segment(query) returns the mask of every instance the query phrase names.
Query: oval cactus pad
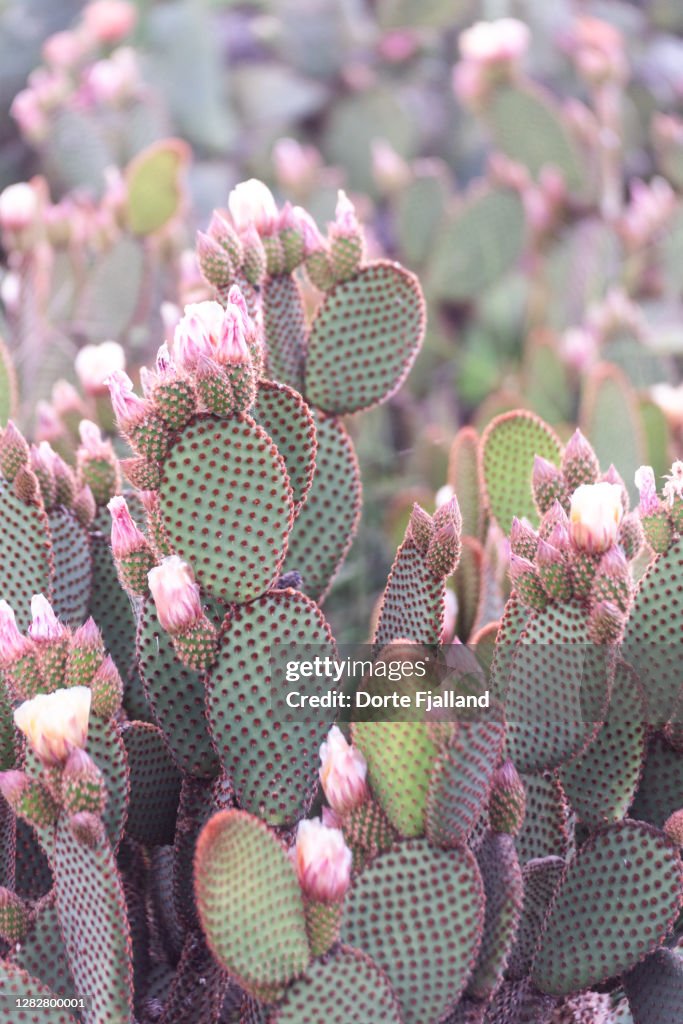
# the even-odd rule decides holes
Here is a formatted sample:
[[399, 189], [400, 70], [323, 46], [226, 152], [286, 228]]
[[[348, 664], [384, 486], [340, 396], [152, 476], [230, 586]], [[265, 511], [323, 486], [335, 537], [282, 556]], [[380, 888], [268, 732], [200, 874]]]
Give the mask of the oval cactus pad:
[[13, 608], [19, 628], [26, 629], [31, 620], [30, 603], [33, 595], [41, 592], [50, 597], [54, 573], [54, 563], [47, 517], [42, 506], [28, 505], [15, 496], [7, 482], [0, 478], [0, 519], [2, 526], [0, 533], [0, 594]]
[[362, 268], [355, 276], [334, 287], [327, 295], [312, 324], [309, 338], [305, 377], [305, 394], [311, 403], [329, 413], [343, 414], [357, 411], [385, 401], [399, 388], [409, 371], [422, 343], [425, 329], [424, 299], [417, 278], [398, 265], [387, 261], [379, 261]]
[[233, 419], [219, 420], [211, 416], [198, 416], [181, 433], [165, 461], [159, 495], [164, 524], [174, 550], [193, 566], [197, 579], [208, 592], [227, 601], [246, 602], [264, 592], [277, 575], [286, 553], [288, 535], [293, 519], [292, 489], [283, 459], [268, 434], [247, 415]]
[[303, 505], [312, 482], [316, 467], [316, 428], [311, 411], [298, 392], [285, 384], [264, 380], [259, 383], [255, 404], [252, 410], [254, 418], [266, 431], [275, 443], [284, 460], [293, 490], [296, 512]]

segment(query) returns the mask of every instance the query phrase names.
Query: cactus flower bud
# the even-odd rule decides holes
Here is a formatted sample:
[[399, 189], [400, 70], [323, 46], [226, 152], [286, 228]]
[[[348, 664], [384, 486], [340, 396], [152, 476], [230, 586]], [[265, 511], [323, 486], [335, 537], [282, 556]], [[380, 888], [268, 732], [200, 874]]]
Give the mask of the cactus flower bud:
[[64, 766], [61, 782], [61, 801], [65, 811], [69, 814], [88, 812], [99, 815], [103, 812], [106, 802], [106, 789], [101, 771], [83, 749], [76, 747], [69, 755]]
[[427, 566], [434, 575], [442, 577], [449, 575], [454, 572], [460, 559], [461, 546], [462, 518], [457, 499], [455, 495], [437, 509], [433, 517], [434, 532], [430, 540], [425, 558]]
[[137, 21], [137, 12], [135, 6], [126, 0], [93, 0], [84, 9], [83, 14], [84, 26], [86, 33], [100, 43], [115, 43], [129, 34], [133, 29]]
[[683, 809], [679, 809], [671, 814], [663, 826], [663, 830], [676, 845], [683, 848]]
[[36, 190], [28, 182], [20, 182], [8, 186], [0, 194], [0, 228], [13, 232], [22, 232], [32, 227], [36, 221], [39, 209], [39, 200]]
[[196, 238], [196, 248], [198, 261], [203, 275], [210, 284], [219, 289], [224, 287], [231, 281], [235, 272], [229, 252], [213, 236], [198, 230]]
[[548, 541], [540, 538], [538, 544], [536, 555], [536, 564], [541, 582], [550, 599], [556, 601], [566, 601], [571, 597], [572, 589], [569, 568], [561, 552]]
[[458, 40], [460, 52], [463, 58], [478, 65], [489, 65], [512, 62], [521, 59], [527, 51], [530, 40], [529, 28], [522, 22], [514, 18], [502, 18], [494, 21], [479, 21], [461, 33]]
[[275, 230], [278, 219], [278, 212], [274, 197], [266, 185], [259, 180], [253, 178], [236, 185], [230, 193], [228, 200], [228, 207], [235, 227], [239, 233], [253, 225], [261, 236], [270, 234]]
[[56, 502], [57, 490], [54, 472], [54, 461], [56, 454], [48, 441], [41, 441], [38, 447], [32, 446], [30, 450], [30, 467], [38, 480], [45, 508], [49, 510]]
[[109, 375], [106, 382], [109, 388], [112, 405], [118, 424], [124, 432], [130, 429], [147, 418], [151, 410], [148, 401], [137, 396], [133, 391], [133, 383], [126, 373], [120, 369]]
[[612, 601], [600, 601], [592, 607], [589, 617], [589, 637], [592, 642], [599, 644], [613, 644], [619, 640], [626, 620], [625, 614]]
[[326, 247], [324, 239], [314, 219], [303, 207], [297, 206], [292, 208], [292, 215], [296, 220], [303, 236], [304, 252], [306, 258], [313, 253], [324, 251]]
[[661, 502], [657, 493], [655, 477], [654, 472], [651, 466], [641, 466], [635, 473], [634, 481], [639, 493], [639, 511], [641, 518], [655, 514], [661, 511]]
[[571, 496], [570, 521], [570, 534], [573, 542], [577, 548], [593, 553], [600, 553], [607, 550], [616, 540], [624, 512], [619, 485], [602, 482], [595, 484], [585, 484], [578, 487]]
[[120, 710], [123, 693], [123, 685], [120, 675], [112, 658], [108, 655], [104, 659], [90, 682], [92, 697], [92, 713], [101, 718], [110, 718]]
[[542, 610], [546, 607], [548, 599], [535, 566], [531, 561], [511, 552], [510, 559], [510, 576], [512, 583], [518, 594], [521, 601], [526, 605], [537, 610]]
[[434, 532], [434, 524], [433, 519], [416, 501], [413, 505], [410, 517], [408, 531], [413, 542], [420, 552], [425, 556]]
[[337, 829], [326, 828], [318, 818], [300, 821], [296, 835], [296, 842], [291, 854], [302, 890], [308, 899], [322, 903], [336, 903], [341, 901], [349, 888], [352, 862], [352, 855], [344, 840], [342, 832]]
[[496, 771], [493, 777], [489, 801], [489, 816], [492, 830], [514, 836], [518, 834], [523, 824], [526, 807], [526, 795], [524, 785], [513, 763], [508, 759]]
[[33, 595], [31, 602], [32, 623], [29, 627], [29, 634], [34, 641], [52, 641], [61, 639], [67, 631], [65, 626], [59, 621], [46, 597], [42, 594]]
[[91, 693], [89, 687], [77, 686], [67, 689], [60, 689], [48, 694], [40, 694], [21, 704], [14, 712], [15, 724], [26, 737], [30, 746], [46, 767], [62, 765], [74, 748], [84, 748], [87, 738]]
[[14, 612], [10, 605], [4, 600], [0, 600], [0, 667], [5, 668], [15, 661], [21, 658], [32, 650], [32, 644], [30, 640], [22, 635], [17, 626]]
[[555, 464], [540, 456], [535, 455], [532, 474], [532, 484], [534, 499], [542, 516], [548, 511], [556, 500], [565, 505], [567, 496], [567, 488], [561, 470]]
[[13, 481], [20, 468], [28, 465], [30, 457], [30, 450], [27, 442], [12, 420], [8, 420], [7, 424], [0, 437], [0, 472], [6, 480]]
[[570, 490], [574, 490], [583, 484], [592, 484], [597, 481], [599, 473], [599, 463], [596, 455], [592, 447], [578, 427], [566, 446], [562, 459], [561, 468], [566, 482]]
[[537, 533], [526, 518], [519, 519], [517, 516], [513, 517], [510, 533], [510, 544], [511, 550], [514, 554], [532, 561], [535, 556], [538, 545], [539, 538]]
[[111, 537], [112, 551], [116, 559], [121, 559], [139, 550], [148, 548], [148, 542], [133, 520], [125, 498], [121, 496], [115, 496], [109, 502], [107, 506], [112, 518]]
[[343, 815], [364, 801], [368, 794], [366, 783], [367, 765], [364, 757], [360, 751], [348, 742], [339, 728], [335, 725], [331, 728], [326, 740], [321, 744], [320, 751], [321, 768], [319, 774], [325, 796], [331, 808], [339, 815]]
[[161, 564], [151, 569], [148, 574], [149, 587], [156, 606], [157, 616], [162, 627], [172, 635], [185, 631], [198, 621], [203, 616], [199, 587], [195, 582], [191, 567], [176, 554], [163, 559]]
[[96, 344], [87, 344], [78, 353], [75, 360], [75, 370], [82, 387], [87, 394], [96, 395], [107, 394], [107, 380], [112, 374], [125, 370], [125, 354], [121, 345], [111, 340]]

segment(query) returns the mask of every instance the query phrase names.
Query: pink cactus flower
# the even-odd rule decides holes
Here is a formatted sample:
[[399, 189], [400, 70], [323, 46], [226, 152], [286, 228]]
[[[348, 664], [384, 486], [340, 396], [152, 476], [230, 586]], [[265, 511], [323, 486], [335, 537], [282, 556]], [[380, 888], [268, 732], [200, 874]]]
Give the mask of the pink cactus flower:
[[87, 740], [91, 695], [90, 688], [83, 686], [76, 686], [66, 689], [59, 689], [49, 694], [41, 694], [21, 704], [14, 712], [14, 720], [18, 728], [26, 737], [30, 746], [44, 764], [49, 767], [63, 764], [74, 749], [84, 749]]
[[149, 587], [156, 606], [157, 616], [162, 627], [171, 634], [183, 632], [196, 623], [203, 616], [199, 587], [195, 581], [191, 567], [176, 554], [163, 559], [161, 564], [151, 569], [148, 574]]
[[624, 513], [621, 487], [616, 484], [602, 482], [594, 484], [585, 484], [578, 487], [571, 496], [570, 515], [570, 536], [576, 547], [593, 553], [600, 553], [606, 550], [616, 541], [619, 527]]
[[367, 773], [367, 764], [363, 755], [357, 748], [348, 743], [340, 729], [336, 725], [331, 728], [326, 740], [321, 744], [320, 751], [321, 767], [319, 773], [320, 779], [325, 796], [332, 809], [339, 815], [343, 815], [364, 801], [367, 797], [366, 777]]
[[659, 511], [661, 507], [661, 503], [658, 496], [654, 472], [652, 466], [641, 466], [635, 473], [634, 481], [640, 495], [639, 512], [642, 518], [653, 514]]
[[83, 14], [85, 32], [99, 42], [109, 44], [117, 42], [131, 33], [137, 23], [137, 12], [134, 4], [121, 0], [94, 0], [85, 7]]
[[35, 225], [39, 210], [39, 199], [36, 190], [28, 182], [21, 182], [7, 186], [0, 194], [0, 227], [5, 230], [14, 231], [23, 231]]
[[150, 406], [148, 402], [134, 394], [132, 382], [125, 372], [118, 370], [107, 377], [107, 383], [109, 388], [113, 410], [120, 427], [124, 430], [129, 429], [139, 423], [147, 417], [150, 411]]
[[107, 379], [116, 372], [125, 370], [125, 354], [121, 344], [111, 340], [96, 344], [89, 344], [80, 349], [75, 360], [75, 370], [82, 387], [88, 394], [95, 395], [107, 394]]
[[295, 846], [290, 852], [302, 890], [310, 900], [325, 903], [339, 903], [349, 889], [352, 859], [352, 855], [344, 840], [342, 832], [337, 829], [325, 827], [320, 819], [301, 820], [297, 829]]
[[124, 497], [115, 495], [109, 502], [107, 506], [112, 518], [111, 535], [111, 541], [114, 557], [118, 560], [126, 557], [134, 552], [148, 547], [146, 539], [133, 520]]
[[522, 22], [513, 18], [503, 18], [495, 21], [480, 21], [461, 33], [458, 41], [461, 54], [464, 59], [479, 64], [490, 65], [495, 63], [516, 61], [522, 58], [527, 51], [530, 41], [530, 33], [528, 27]]
[[31, 602], [32, 623], [29, 627], [29, 636], [35, 641], [53, 641], [61, 639], [67, 632], [66, 627], [59, 621], [46, 597], [42, 594], [33, 595]]
[[278, 212], [274, 197], [266, 185], [259, 180], [253, 178], [235, 185], [228, 198], [228, 207], [236, 229], [240, 232], [252, 224], [260, 234], [267, 235], [272, 234], [276, 228], [278, 220]]
[[7, 667], [13, 662], [22, 657], [31, 650], [32, 645], [30, 640], [22, 635], [17, 626], [15, 617], [12, 607], [4, 600], [0, 600], [0, 666]]

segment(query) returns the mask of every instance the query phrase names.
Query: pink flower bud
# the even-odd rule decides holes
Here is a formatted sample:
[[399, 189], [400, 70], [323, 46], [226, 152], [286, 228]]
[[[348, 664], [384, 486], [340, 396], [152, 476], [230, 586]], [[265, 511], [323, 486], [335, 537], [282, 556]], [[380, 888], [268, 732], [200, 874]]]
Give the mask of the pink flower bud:
[[60, 639], [67, 632], [66, 627], [59, 622], [47, 598], [43, 594], [33, 595], [31, 602], [32, 623], [29, 627], [29, 634], [34, 641], [52, 641]]
[[651, 466], [642, 466], [635, 472], [634, 482], [639, 492], [640, 500], [638, 509], [641, 517], [649, 516], [658, 512], [661, 507], [661, 503], [657, 493], [655, 477], [654, 472]]
[[83, 14], [84, 25], [87, 33], [100, 43], [114, 43], [131, 33], [136, 24], [137, 20], [137, 12], [134, 5], [124, 0], [94, 0], [85, 7]]
[[530, 41], [530, 33], [528, 27], [522, 22], [513, 18], [503, 18], [495, 21], [479, 21], [461, 33], [458, 40], [461, 55], [466, 60], [478, 64], [487, 65], [517, 61], [525, 55]]
[[23, 182], [8, 186], [0, 194], [0, 227], [6, 230], [15, 231], [22, 231], [31, 227], [35, 224], [39, 209], [39, 200], [35, 189], [28, 183]]
[[668, 503], [672, 507], [676, 498], [683, 498], [683, 461], [677, 460], [672, 464], [670, 474], [666, 474], [663, 478], [667, 481], [663, 488], [663, 497]]
[[313, 145], [303, 145], [293, 138], [279, 138], [273, 148], [273, 161], [278, 182], [283, 188], [299, 193], [305, 191], [314, 184], [319, 170], [322, 164], [320, 153]]
[[621, 489], [618, 485], [603, 482], [594, 484], [585, 484], [578, 487], [571, 496], [570, 519], [570, 537], [577, 547], [595, 554], [606, 550], [616, 541], [619, 527], [624, 513], [621, 497]]
[[304, 246], [304, 251], [306, 256], [324, 250], [325, 246], [325, 242], [321, 233], [314, 219], [303, 207], [297, 206], [292, 208], [292, 214], [296, 218], [299, 229], [303, 232]]
[[81, 446], [79, 449], [79, 457], [85, 457], [89, 459], [110, 459], [113, 453], [112, 447], [110, 442], [102, 437], [100, 429], [95, 423], [89, 420], [82, 420], [79, 425], [79, 434], [81, 441]]
[[73, 749], [85, 747], [87, 738], [91, 693], [88, 687], [77, 686], [66, 689], [59, 689], [49, 694], [41, 694], [21, 704], [14, 712], [14, 720], [18, 728], [26, 737], [30, 746], [46, 766], [55, 766], [64, 763]]
[[97, 625], [92, 617], [89, 617], [75, 632], [72, 639], [72, 646], [76, 646], [91, 647], [99, 649], [103, 646], [102, 635]]
[[339, 189], [335, 213], [335, 221], [330, 226], [330, 232], [336, 235], [356, 235], [360, 230], [360, 226], [357, 218], [354, 204], [351, 202], [344, 190]]
[[303, 820], [298, 824], [295, 847], [290, 851], [302, 890], [310, 900], [326, 903], [336, 903], [341, 901], [349, 888], [352, 859], [352, 855], [344, 840], [343, 833], [339, 829], [326, 828], [318, 817], [310, 820]]
[[66, 30], [55, 33], [46, 40], [42, 49], [42, 56], [45, 62], [57, 68], [69, 70], [74, 67], [82, 58], [85, 54], [85, 41], [82, 35], [73, 31]]
[[30, 640], [22, 635], [17, 626], [13, 609], [5, 600], [0, 600], [0, 666], [6, 667], [29, 652], [32, 647]]
[[112, 551], [115, 559], [119, 560], [135, 552], [148, 547], [146, 539], [135, 523], [130, 514], [125, 498], [121, 496], [115, 496], [109, 501], [108, 506], [112, 519], [111, 536]]
[[235, 227], [239, 232], [253, 225], [260, 234], [269, 235], [275, 230], [278, 218], [278, 211], [273, 195], [264, 183], [256, 179], [250, 179], [236, 185], [229, 195], [228, 206]]
[[73, 412], [83, 412], [83, 404], [79, 394], [72, 384], [65, 380], [61, 379], [53, 385], [51, 397], [52, 405], [59, 416]]
[[125, 354], [121, 345], [114, 341], [106, 341], [99, 344], [90, 344], [83, 347], [78, 353], [75, 360], [75, 369], [79, 380], [86, 393], [94, 395], [107, 394], [107, 379], [116, 372], [125, 370]]
[[342, 816], [364, 801], [367, 796], [366, 778], [367, 772], [367, 765], [364, 757], [358, 749], [348, 743], [340, 729], [336, 725], [331, 728], [327, 738], [322, 744], [320, 750], [321, 767], [319, 774], [325, 796], [332, 809]]
[[129, 429], [149, 416], [150, 407], [148, 402], [134, 394], [132, 382], [125, 372], [119, 370], [109, 375], [107, 379], [113, 409], [118, 423], [123, 430]]
[[38, 96], [33, 88], [27, 88], [18, 92], [12, 101], [10, 109], [11, 115], [16, 122], [23, 136], [31, 142], [40, 142], [48, 132], [48, 119]]
[[160, 564], [149, 571], [148, 576], [149, 587], [156, 607], [158, 620], [163, 628], [171, 634], [183, 632], [196, 623], [203, 616], [199, 587], [195, 582], [191, 567], [176, 555], [165, 557]]
[[52, 441], [61, 437], [64, 433], [64, 428], [60, 418], [54, 408], [50, 403], [40, 400], [36, 406], [36, 439]]
[[673, 428], [678, 429], [683, 428], [683, 385], [674, 386], [665, 383], [661, 383], [650, 388], [650, 395], [654, 402], [658, 405]]

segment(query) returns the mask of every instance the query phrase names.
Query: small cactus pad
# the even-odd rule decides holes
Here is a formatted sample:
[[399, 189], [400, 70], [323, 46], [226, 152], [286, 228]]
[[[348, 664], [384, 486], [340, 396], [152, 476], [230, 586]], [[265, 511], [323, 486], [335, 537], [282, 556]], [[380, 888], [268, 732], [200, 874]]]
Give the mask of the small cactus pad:
[[680, 1019], [683, 1005], [683, 958], [680, 953], [669, 949], [659, 949], [634, 968], [624, 979], [624, 987], [633, 1016], [633, 1020], [639, 1024], [673, 1024]]
[[624, 480], [632, 500], [637, 498], [637, 491], [633, 482], [636, 470], [645, 460], [645, 441], [643, 425], [639, 410], [636, 392], [624, 373], [614, 365], [602, 363], [597, 365], [591, 372], [586, 381], [582, 401], [580, 421], [582, 430], [591, 443], [600, 463], [606, 466], [613, 463]]
[[427, 834], [431, 844], [447, 848], [465, 844], [485, 808], [493, 777], [501, 752], [504, 739], [504, 728], [496, 722], [469, 723], [464, 721], [459, 723], [457, 731], [447, 747], [440, 751], [435, 761], [429, 786], [425, 817]]
[[296, 520], [289, 538], [287, 557], [284, 566], [285, 571], [298, 571], [303, 579], [302, 588], [312, 599], [322, 602], [353, 541], [360, 517], [361, 503], [361, 481], [357, 458], [351, 438], [342, 423], [335, 418], [322, 417], [319, 413], [315, 418], [318, 445], [314, 478], [305, 503]]
[[466, 991], [468, 996], [483, 1000], [490, 997], [501, 981], [518, 925], [524, 896], [521, 872], [512, 835], [489, 833], [477, 849], [476, 856], [485, 889], [485, 918], [482, 939], [475, 968], [469, 980]]
[[448, 472], [448, 482], [457, 497], [463, 524], [463, 535], [479, 538], [482, 528], [483, 510], [481, 504], [481, 487], [479, 475], [479, 441], [475, 428], [466, 425], [457, 433], [452, 443], [449, 457]]
[[57, 824], [54, 857], [55, 883], [58, 912], [70, 966], [78, 993], [91, 1001], [91, 1017], [93, 1021], [128, 1021], [132, 1015], [132, 953], [130, 932], [122, 884], [109, 843], [103, 838], [92, 847], [76, 840], [65, 818]]
[[130, 783], [126, 750], [117, 725], [113, 720], [103, 720], [91, 715], [88, 728], [87, 752], [102, 773], [107, 791], [107, 799], [102, 817], [108, 838], [115, 850], [119, 846], [123, 832], [127, 811]]
[[385, 401], [400, 387], [409, 371], [422, 343], [425, 329], [425, 307], [421, 290], [416, 277], [395, 263], [379, 261], [364, 267], [350, 279], [336, 285], [328, 292], [311, 325], [305, 371], [305, 396], [312, 404], [328, 413], [343, 414], [354, 412]]
[[106, 650], [114, 660], [125, 684], [134, 672], [135, 653], [136, 617], [131, 600], [120, 584], [113, 558], [109, 539], [111, 520], [109, 512], [102, 508], [97, 514], [91, 534], [91, 548], [93, 567], [92, 588], [89, 611], [101, 630]]
[[568, 823], [569, 810], [564, 792], [556, 774], [546, 773], [542, 775], [522, 775], [526, 796], [526, 813], [522, 828], [515, 839], [519, 857], [521, 863], [548, 856], [566, 857], [570, 846], [571, 838]]
[[342, 940], [364, 950], [386, 972], [400, 1002], [404, 1024], [422, 1024], [427, 1021], [436, 1021], [459, 997], [475, 962], [482, 934], [484, 911], [484, 894], [480, 873], [472, 853], [464, 847], [445, 852], [431, 848], [425, 840], [409, 840], [378, 856], [357, 879], [348, 897]]
[[305, 501], [315, 473], [317, 449], [315, 423], [310, 410], [298, 392], [284, 384], [267, 381], [261, 381], [258, 387], [255, 404], [251, 411], [253, 418], [273, 440], [284, 460], [292, 488], [296, 513]]
[[585, 752], [560, 770], [560, 776], [564, 790], [580, 821], [592, 828], [617, 821], [624, 817], [633, 799], [640, 776], [645, 746], [645, 726], [643, 722], [642, 697], [632, 672], [621, 663], [617, 668], [606, 722]]
[[523, 908], [507, 968], [507, 977], [520, 980], [527, 976], [530, 970], [538, 938], [549, 906], [554, 896], [565, 868], [565, 861], [561, 857], [551, 856], [532, 860], [525, 864], [522, 870], [524, 893]]
[[453, 584], [457, 602], [457, 610], [455, 634], [464, 644], [468, 641], [479, 618], [483, 599], [484, 575], [484, 553], [480, 542], [471, 537], [463, 537], [461, 558], [453, 579]]
[[[674, 848], [659, 831], [643, 823], [626, 820], [592, 835], [568, 866], [546, 921], [532, 969], [531, 980], [541, 991], [558, 996], [566, 995], [601, 983], [632, 968], [664, 940], [678, 914], [683, 897], [683, 867]], [[637, 927], [642, 914], [648, 927]]]
[[377, 1024], [402, 1024], [400, 1010], [386, 974], [366, 955], [359, 950], [342, 946], [327, 959], [314, 961], [303, 977], [292, 985], [270, 1019], [270, 1024], [327, 1024], [346, 1024], [354, 1020]]
[[240, 985], [257, 998], [270, 999], [277, 995], [281, 987], [305, 971], [309, 961], [309, 952], [302, 895], [292, 863], [283, 847], [261, 821], [243, 811], [221, 811], [210, 819], [199, 836], [195, 858], [195, 888], [200, 919], [209, 947], [221, 965]]
[[486, 114], [496, 145], [508, 158], [523, 165], [535, 179], [545, 167], [552, 166], [561, 173], [569, 191], [578, 191], [585, 187], [584, 174], [579, 152], [563, 121], [562, 114], [548, 97], [535, 87], [524, 86], [502, 86], [495, 90], [487, 107]]
[[162, 729], [173, 758], [182, 770], [196, 777], [213, 777], [218, 773], [219, 763], [208, 734], [205, 707], [205, 691], [203, 681], [199, 674], [183, 665], [176, 656], [171, 638], [159, 625], [155, 608], [150, 598], [144, 602], [140, 615], [138, 637], [138, 662], [147, 697], [156, 720]]
[[126, 823], [126, 833], [147, 846], [172, 844], [174, 839], [176, 816], [180, 794], [181, 776], [172, 759], [163, 738], [162, 729], [148, 723], [133, 722], [123, 731], [123, 741], [126, 749], [131, 783], [131, 790]]
[[[3, 959], [0, 963], [0, 992], [8, 1015], [6, 1019], [20, 1021], [24, 1024], [77, 1024], [76, 1019], [66, 1009], [60, 1008], [57, 1004], [59, 996], [37, 979], [9, 960]], [[14, 999], [46, 1000], [44, 1004], [38, 1007], [14, 1010]], [[53, 999], [56, 1005], [50, 1005]]]
[[88, 533], [71, 512], [64, 508], [59, 507], [51, 510], [48, 515], [49, 525], [54, 557], [55, 579], [52, 605], [56, 615], [66, 624], [76, 627], [82, 624], [87, 616], [91, 594], [92, 578], [92, 563]]
[[434, 298], [446, 302], [467, 302], [495, 282], [516, 263], [522, 252], [525, 240], [525, 218], [523, 204], [518, 194], [511, 189], [485, 186], [469, 195], [446, 222], [437, 236], [428, 270], [427, 293]]
[[[301, 817], [317, 781], [319, 747], [329, 727], [319, 709], [305, 713], [290, 711], [284, 703], [283, 679], [274, 679], [271, 660], [278, 649], [290, 645], [294, 658], [334, 656], [335, 648], [329, 626], [317, 605], [300, 592], [289, 589], [268, 593], [250, 604], [234, 606], [226, 617], [218, 659], [207, 678], [207, 713], [213, 741], [225, 770], [232, 779], [240, 805], [274, 824], [293, 823]], [[327, 680], [313, 678], [296, 685], [302, 689], [308, 684], [312, 693], [328, 692]]]
[[678, 538], [665, 554], [657, 556], [651, 563], [638, 585], [623, 638], [623, 656], [635, 670], [643, 685], [647, 719], [650, 724], [663, 724], [669, 717], [681, 687], [680, 662], [683, 621], [683, 538]]
[[402, 639], [413, 643], [436, 644], [440, 641], [443, 629], [445, 584], [444, 579], [436, 576], [428, 568], [425, 557], [417, 548], [412, 540], [408, 538], [402, 543], [397, 552], [381, 603], [373, 642], [378, 649], [395, 640]]
[[520, 772], [537, 771], [557, 767], [583, 750], [595, 735], [605, 714], [611, 683], [609, 649], [588, 643], [586, 612], [581, 606], [569, 603], [565, 605], [551, 605], [541, 612], [534, 613], [523, 633], [512, 663], [506, 706], [509, 754]]
[[273, 380], [301, 391], [303, 380], [303, 370], [306, 346], [306, 327], [304, 307], [298, 283], [291, 275], [274, 275], [266, 278], [263, 288], [263, 318], [267, 350], [267, 362], [269, 375]]
[[50, 597], [54, 575], [54, 566], [48, 522], [42, 506], [27, 505], [13, 494], [10, 485], [0, 477], [0, 521], [2, 525], [0, 532], [0, 592], [13, 609], [19, 629], [26, 629], [31, 621], [30, 604], [32, 595], [42, 593]]
[[481, 468], [488, 510], [503, 530], [508, 533], [514, 516], [525, 517], [535, 525], [539, 522], [533, 497], [531, 484], [534, 457], [538, 455], [559, 466], [561, 451], [559, 440], [551, 429], [533, 413], [518, 410], [497, 416], [486, 429], [481, 442]]
[[247, 415], [228, 420], [219, 420], [209, 416], [196, 417], [179, 435], [164, 464], [159, 496], [163, 521], [173, 549], [193, 566], [198, 581], [211, 594], [226, 601], [248, 601], [264, 592], [277, 575], [282, 563], [293, 518], [292, 492], [284, 462], [267, 433]]

